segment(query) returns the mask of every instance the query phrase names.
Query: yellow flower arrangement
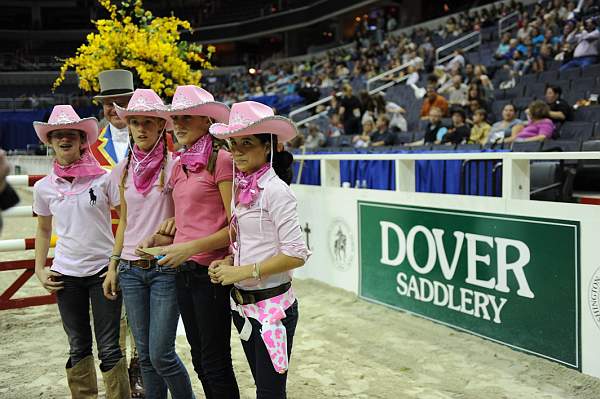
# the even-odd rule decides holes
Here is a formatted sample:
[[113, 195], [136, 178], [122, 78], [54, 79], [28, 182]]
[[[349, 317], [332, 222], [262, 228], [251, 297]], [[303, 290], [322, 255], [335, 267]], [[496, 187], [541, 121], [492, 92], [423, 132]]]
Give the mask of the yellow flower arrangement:
[[214, 46], [208, 46], [205, 53], [201, 45], [181, 40], [179, 30], [190, 30], [190, 23], [172, 16], [168, 17], [154, 17], [150, 11], [143, 10], [142, 0], [122, 0], [120, 9], [110, 0], [97, 0], [110, 13], [110, 19], [93, 20], [98, 32], [88, 34], [87, 41], [78, 48], [75, 56], [66, 59], [61, 67], [59, 75], [53, 85], [53, 91], [64, 81], [67, 70], [74, 69], [79, 78], [79, 87], [86, 92], [97, 93], [100, 89], [97, 75], [104, 70], [120, 68], [131, 70], [141, 85], [152, 89], [160, 95], [172, 96], [177, 85], [199, 84], [201, 76], [201, 69], [213, 69], [210, 59], [215, 50]]

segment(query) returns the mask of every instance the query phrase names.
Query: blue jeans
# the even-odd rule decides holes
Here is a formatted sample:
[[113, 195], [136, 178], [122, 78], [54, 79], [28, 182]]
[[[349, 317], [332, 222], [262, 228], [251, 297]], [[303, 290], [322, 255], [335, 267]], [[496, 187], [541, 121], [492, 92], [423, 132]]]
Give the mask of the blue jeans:
[[596, 63], [598, 57], [596, 56], [585, 56], [587, 57], [582, 57], [574, 58], [565, 64], [560, 67], [560, 71], [566, 70], [566, 69], [578, 67], [583, 68]]
[[129, 324], [135, 340], [139, 357], [139, 361], [147, 399], [167, 399], [167, 388], [173, 399], [186, 399], [195, 398], [188, 373], [175, 351], [175, 342], [179, 313], [175, 280], [176, 271], [168, 266], [164, 267], [157, 266], [150, 269], [142, 269], [133, 267], [122, 261], [119, 265], [119, 281], [126, 309]]

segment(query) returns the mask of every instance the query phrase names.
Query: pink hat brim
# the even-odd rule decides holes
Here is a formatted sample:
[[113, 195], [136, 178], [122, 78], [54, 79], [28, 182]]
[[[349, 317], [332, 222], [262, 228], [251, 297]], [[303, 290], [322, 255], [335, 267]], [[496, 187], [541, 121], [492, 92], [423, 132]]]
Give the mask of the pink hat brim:
[[216, 123], [210, 126], [209, 130], [210, 134], [219, 139], [226, 139], [236, 137], [259, 134], [273, 134], [278, 136], [278, 142], [285, 142], [291, 139], [297, 135], [298, 131], [294, 123], [285, 117], [277, 116], [269, 116], [240, 129], [233, 128], [226, 124], [222, 123]]
[[79, 130], [86, 133], [87, 144], [90, 145], [96, 142], [99, 134], [98, 123], [97, 119], [93, 117], [87, 117], [75, 122], [63, 124], [52, 124], [44, 122], [33, 122], [33, 126], [40, 141], [45, 144], [48, 144], [48, 133], [52, 131], [68, 129], [71, 130]]
[[138, 111], [133, 111], [119, 106], [115, 103], [115, 110], [117, 114], [120, 118], [124, 120], [128, 117], [133, 116], [147, 116], [156, 117], [168, 120], [168, 118], [165, 113], [167, 109], [163, 110]]
[[194, 115], [210, 117], [221, 123], [228, 123], [230, 110], [227, 105], [219, 102], [208, 102], [205, 103], [183, 108], [169, 108], [164, 114], [168, 116], [183, 115]]

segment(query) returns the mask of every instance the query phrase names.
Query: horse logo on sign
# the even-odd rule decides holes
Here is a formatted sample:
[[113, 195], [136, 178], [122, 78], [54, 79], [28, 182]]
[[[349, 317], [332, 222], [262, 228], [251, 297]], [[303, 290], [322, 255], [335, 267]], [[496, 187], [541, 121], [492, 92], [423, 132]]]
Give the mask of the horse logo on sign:
[[349, 270], [354, 259], [354, 242], [352, 234], [349, 227], [343, 219], [337, 218], [332, 223], [329, 228], [328, 241], [329, 250], [334, 266], [338, 269], [344, 271]]

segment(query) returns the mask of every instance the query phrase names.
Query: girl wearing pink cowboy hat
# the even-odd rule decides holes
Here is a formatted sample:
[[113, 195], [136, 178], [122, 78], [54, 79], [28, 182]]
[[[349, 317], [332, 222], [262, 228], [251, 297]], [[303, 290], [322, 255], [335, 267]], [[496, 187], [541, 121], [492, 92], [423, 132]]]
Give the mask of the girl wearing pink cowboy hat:
[[174, 123], [174, 132], [178, 142], [185, 147], [174, 167], [169, 185], [173, 188], [173, 197], [175, 205], [175, 219], [165, 222], [160, 232], [173, 235], [172, 239], [164, 241], [164, 236], [155, 235], [144, 242], [143, 246], [149, 247], [168, 245], [162, 248], [163, 258], [157, 263], [170, 266], [177, 270], [176, 278], [178, 301], [187, 338], [191, 348], [192, 361], [207, 398], [239, 398], [239, 391], [232, 365], [230, 345], [231, 317], [229, 310], [229, 287], [216, 287], [211, 284], [207, 273], [209, 264], [216, 259], [221, 259], [228, 254], [228, 223], [230, 212], [233, 166], [230, 153], [220, 148], [220, 143], [207, 133], [212, 120], [223, 122], [228, 120], [229, 107], [214, 100], [212, 94], [197, 86], [179, 86], [176, 90], [168, 114]]
[[211, 126], [210, 133], [218, 139], [229, 139], [236, 169], [233, 214], [230, 226], [233, 255], [212, 263], [208, 270], [212, 283], [224, 285], [234, 284], [231, 294], [230, 303], [234, 323], [239, 332], [242, 343], [256, 386], [257, 398], [285, 398], [288, 363], [298, 316], [298, 305], [291, 285], [292, 270], [303, 265], [310, 255], [301, 232], [296, 207], [296, 199], [289, 187], [292, 178], [291, 165], [293, 159], [290, 153], [277, 151], [278, 143], [289, 140], [297, 134], [296, 127], [289, 119], [274, 115], [270, 107], [256, 102], [249, 101], [233, 104], [228, 124], [218, 123]]
[[127, 122], [130, 136], [129, 152], [126, 159], [122, 160], [112, 171], [114, 184], [120, 188], [121, 202], [120, 222], [117, 231], [109, 269], [104, 285], [104, 294], [108, 299], [117, 300], [118, 284], [122, 291], [129, 322], [137, 347], [146, 399], [166, 399], [169, 390], [173, 399], [190, 399], [194, 397], [188, 373], [175, 351], [175, 339], [179, 315], [175, 279], [175, 270], [167, 266], [159, 265], [155, 258], [145, 259], [136, 254], [136, 248], [141, 239], [156, 232], [163, 220], [174, 215], [174, 206], [171, 191], [167, 184], [172, 172], [174, 162], [167, 150], [165, 106], [159, 96], [151, 89], [136, 89], [126, 108], [115, 105], [118, 116]]
[[[38, 215], [35, 246], [36, 260], [36, 275], [44, 288], [51, 292], [56, 292], [57, 302], [64, 328], [69, 340], [70, 350], [66, 368], [68, 384], [73, 398], [96, 398], [98, 393], [96, 374], [92, 349], [92, 333], [89, 314], [90, 302], [95, 334], [107, 398], [114, 399], [130, 399], [130, 392], [126, 365], [119, 344], [119, 329], [121, 310], [121, 300], [109, 301], [102, 294], [102, 282], [109, 261], [108, 256], [114, 242], [111, 227], [110, 207], [118, 207], [120, 201], [118, 188], [110, 184], [109, 176], [90, 153], [88, 145], [95, 142], [98, 136], [98, 124], [95, 118], [80, 118], [70, 105], [56, 105], [53, 110], [48, 122], [34, 122], [33, 126], [40, 140], [54, 149], [55, 157], [51, 173], [34, 185], [33, 211]], [[45, 267], [51, 238], [53, 218], [58, 238], [53, 262], [49, 271]]]

